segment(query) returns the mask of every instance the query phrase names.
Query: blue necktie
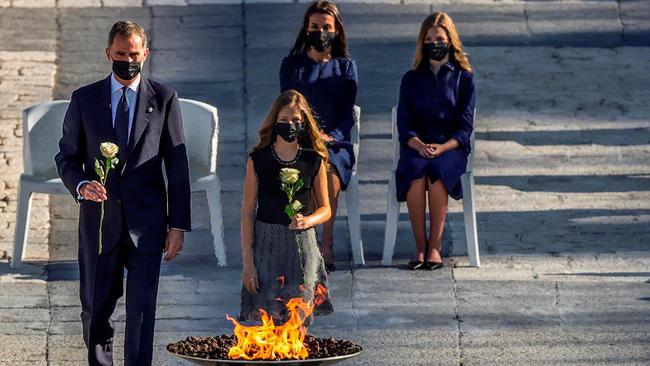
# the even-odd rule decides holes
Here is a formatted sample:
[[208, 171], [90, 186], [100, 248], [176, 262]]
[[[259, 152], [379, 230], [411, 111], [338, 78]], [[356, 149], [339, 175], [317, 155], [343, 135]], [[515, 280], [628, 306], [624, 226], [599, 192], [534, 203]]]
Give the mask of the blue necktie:
[[123, 166], [127, 151], [128, 145], [129, 116], [129, 104], [127, 96], [127, 87], [122, 87], [123, 94], [119, 101], [117, 108], [115, 120], [115, 130], [119, 151], [118, 155], [120, 160], [119, 164]]

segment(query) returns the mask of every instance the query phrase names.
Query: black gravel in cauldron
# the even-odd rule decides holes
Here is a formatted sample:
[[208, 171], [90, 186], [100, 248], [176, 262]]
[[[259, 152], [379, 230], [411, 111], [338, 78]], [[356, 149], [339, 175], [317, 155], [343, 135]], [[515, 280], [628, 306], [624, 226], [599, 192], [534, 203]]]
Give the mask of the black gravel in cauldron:
[[[176, 354], [199, 358], [229, 360], [228, 352], [232, 346], [236, 345], [237, 341], [235, 335], [222, 335], [211, 337], [187, 337], [186, 340], [168, 344], [167, 350]], [[308, 359], [316, 359], [348, 355], [360, 352], [362, 347], [347, 340], [343, 340], [331, 338], [318, 338], [307, 335], [303, 341], [308, 350], [309, 355]]]

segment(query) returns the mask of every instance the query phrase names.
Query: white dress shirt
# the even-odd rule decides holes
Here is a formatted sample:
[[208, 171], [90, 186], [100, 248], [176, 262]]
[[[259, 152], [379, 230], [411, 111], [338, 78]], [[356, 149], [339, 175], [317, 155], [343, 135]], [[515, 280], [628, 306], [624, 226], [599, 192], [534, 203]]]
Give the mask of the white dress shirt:
[[[139, 73], [133, 82], [126, 89], [129, 108], [128, 136], [130, 140], [136, 106], [138, 89], [141, 81], [141, 77]], [[117, 109], [122, 95], [122, 89], [123, 85], [116, 79], [114, 73], [111, 73], [111, 104], [110, 104], [112, 115], [112, 124], [114, 129]], [[82, 180], [77, 186], [78, 200], [84, 199], [79, 190], [82, 185], [90, 182], [87, 180]]]
[[[141, 79], [140, 75], [138, 74], [133, 82], [126, 89], [129, 108], [129, 120], [128, 127], [129, 139], [131, 134], [132, 126], [136, 108], [137, 94]], [[115, 123], [117, 108], [122, 95], [122, 91], [123, 85], [117, 81], [114, 74], [111, 74], [111, 106], [113, 127], [115, 127]]]

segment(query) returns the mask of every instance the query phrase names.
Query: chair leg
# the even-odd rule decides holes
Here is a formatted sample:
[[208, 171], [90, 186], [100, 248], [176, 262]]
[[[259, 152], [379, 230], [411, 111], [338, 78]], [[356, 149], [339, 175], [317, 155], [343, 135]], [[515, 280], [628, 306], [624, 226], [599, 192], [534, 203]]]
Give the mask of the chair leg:
[[22, 263], [23, 252], [27, 242], [31, 204], [32, 193], [27, 184], [21, 181], [19, 187], [19, 196], [16, 217], [13, 255], [11, 263], [11, 268], [19, 268]]
[[466, 237], [469, 260], [471, 266], [480, 267], [479, 249], [477, 235], [477, 230], [475, 206], [474, 193], [474, 178], [472, 172], [462, 175], [463, 195], [463, 200], [464, 222]]
[[396, 184], [394, 175], [393, 173], [389, 179], [387, 198], [387, 211], [385, 233], [382, 265], [389, 266], [391, 265], [396, 241], [397, 228], [399, 220], [399, 212], [400, 204], [397, 200], [396, 195]]
[[354, 261], [355, 265], [365, 265], [365, 262], [363, 248], [363, 244], [361, 236], [361, 227], [359, 207], [358, 184], [358, 178], [355, 171], [353, 172], [352, 177], [345, 192], [348, 215], [347, 214], [350, 238]]
[[223, 237], [224, 237], [223, 228], [222, 206], [221, 201], [220, 182], [217, 177], [216, 184], [207, 189], [206, 190], [209, 210], [210, 214], [211, 232], [213, 239], [214, 252], [218, 261], [218, 265], [223, 267], [227, 265], [226, 255]]

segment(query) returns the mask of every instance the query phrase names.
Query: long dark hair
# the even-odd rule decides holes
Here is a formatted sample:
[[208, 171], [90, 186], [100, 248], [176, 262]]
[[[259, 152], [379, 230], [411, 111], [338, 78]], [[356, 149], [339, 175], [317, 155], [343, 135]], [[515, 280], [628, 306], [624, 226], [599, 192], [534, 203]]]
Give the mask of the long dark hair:
[[347, 48], [347, 44], [345, 32], [338, 8], [334, 3], [324, 0], [319, 0], [312, 3], [305, 13], [302, 26], [299, 32], [294, 45], [289, 55], [299, 55], [308, 51], [309, 47], [306, 42], [310, 16], [316, 13], [331, 15], [335, 20], [335, 27], [337, 34], [332, 43], [331, 49], [332, 57], [340, 57], [349, 58], [349, 53]]

